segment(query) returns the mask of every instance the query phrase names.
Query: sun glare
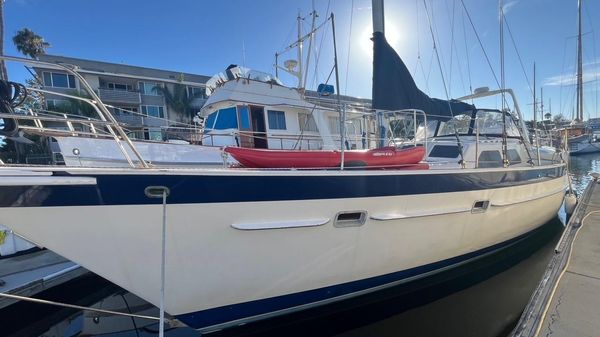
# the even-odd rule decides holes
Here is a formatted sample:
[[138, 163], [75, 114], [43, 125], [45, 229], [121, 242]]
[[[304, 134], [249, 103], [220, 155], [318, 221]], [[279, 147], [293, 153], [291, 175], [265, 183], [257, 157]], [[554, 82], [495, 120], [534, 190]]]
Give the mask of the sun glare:
[[[385, 33], [386, 39], [391, 46], [396, 49], [399, 47], [402, 37], [399, 30], [397, 25], [391, 20], [386, 20]], [[360, 46], [362, 51], [368, 55], [372, 55], [373, 48], [373, 44], [371, 40], [373, 29], [371, 24], [369, 24], [363, 28], [360, 35]]]

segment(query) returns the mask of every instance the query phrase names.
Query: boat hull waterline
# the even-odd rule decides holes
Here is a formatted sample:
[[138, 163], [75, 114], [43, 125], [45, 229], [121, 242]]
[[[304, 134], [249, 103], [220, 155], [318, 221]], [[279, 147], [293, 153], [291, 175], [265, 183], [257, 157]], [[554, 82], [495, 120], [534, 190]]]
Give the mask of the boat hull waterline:
[[[342, 172], [320, 171], [272, 171], [208, 170], [203, 173], [181, 170], [177, 176], [156, 170], [110, 170], [78, 169], [56, 172], [29, 172], [30, 176], [18, 176], [13, 172], [0, 170], [0, 222], [8, 224], [16, 232], [76, 262], [154, 304], [159, 304], [162, 209], [161, 199], [148, 199], [143, 192], [147, 186], [165, 186], [170, 189], [167, 212], [166, 310], [194, 328], [208, 331], [354, 296], [429, 275], [485, 254], [535, 229], [553, 217], [561, 204], [566, 183], [563, 164], [548, 168], [480, 169], [457, 172], [407, 171], [354, 171]], [[363, 224], [340, 225], [334, 221], [337, 212], [360, 211], [366, 216]], [[489, 202], [484, 210], [475, 207], [478, 201]], [[28, 187], [24, 178], [37, 182]]]

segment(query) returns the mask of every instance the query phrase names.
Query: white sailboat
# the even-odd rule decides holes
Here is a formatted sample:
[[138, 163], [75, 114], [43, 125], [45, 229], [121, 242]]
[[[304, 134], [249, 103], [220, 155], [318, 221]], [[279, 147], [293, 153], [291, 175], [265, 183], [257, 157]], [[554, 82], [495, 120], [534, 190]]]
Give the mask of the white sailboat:
[[[383, 31], [383, 2], [374, 0], [374, 107], [379, 117], [387, 111], [425, 106], [436, 111], [425, 111], [437, 123], [427, 159], [432, 168], [424, 170], [286, 170], [150, 168], [140, 159], [141, 168], [0, 167], [0, 221], [20, 234], [76, 262], [157, 306], [161, 303], [161, 288], [164, 284], [164, 309], [190, 326], [207, 332], [360, 296], [390, 287], [397, 287], [448, 270], [511, 246], [554, 217], [562, 202], [566, 184], [566, 168], [563, 162], [537, 164], [532, 158], [517, 103], [513, 112], [476, 108], [463, 102], [431, 100], [415, 87], [404, 64], [387, 43]], [[131, 148], [133, 154], [143, 159], [114, 122], [115, 140]], [[161, 284], [161, 239], [166, 239], [165, 281]], [[508, 89], [474, 95], [513, 94]], [[394, 90], [393, 84], [400, 80], [406, 90]], [[160, 232], [163, 215], [166, 220], [165, 236]], [[408, 106], [416, 95], [424, 102]], [[71, 71], [85, 85], [84, 78]]]

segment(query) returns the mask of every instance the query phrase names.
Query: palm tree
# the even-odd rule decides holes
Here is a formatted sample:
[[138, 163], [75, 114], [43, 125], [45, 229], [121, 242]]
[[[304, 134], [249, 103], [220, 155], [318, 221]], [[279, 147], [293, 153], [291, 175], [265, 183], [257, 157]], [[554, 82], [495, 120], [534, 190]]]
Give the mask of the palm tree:
[[154, 89], [159, 92], [163, 95], [168, 106], [174, 110], [181, 113], [191, 119], [195, 116], [192, 111], [192, 102], [197, 98], [202, 96], [202, 92], [197, 92], [190, 96], [187, 90], [187, 86], [181, 83], [183, 81], [183, 74], [179, 81], [180, 83], [175, 83], [172, 92], [165, 86], [155, 86]]
[[[3, 50], [4, 42], [4, 38], [3, 40], [4, 32], [4, 21], [3, 12], [4, 0], [0, 0], [0, 54], [4, 55], [4, 48]], [[0, 60], [0, 79], [7, 80], [8, 80], [8, 77], [6, 68], [4, 60]]]
[[43, 39], [43, 38], [27, 28], [23, 28], [22, 30], [18, 31], [12, 40], [18, 51], [25, 55], [30, 57], [37, 60], [39, 56], [45, 54], [46, 49], [51, 45]]
[[[97, 118], [98, 115], [94, 107], [86, 102], [79, 100], [75, 98], [67, 98], [65, 102], [53, 107], [52, 111], [65, 113], [83, 116], [88, 117]], [[75, 91], [68, 92], [69, 95], [88, 99], [92, 99], [89, 95]]]

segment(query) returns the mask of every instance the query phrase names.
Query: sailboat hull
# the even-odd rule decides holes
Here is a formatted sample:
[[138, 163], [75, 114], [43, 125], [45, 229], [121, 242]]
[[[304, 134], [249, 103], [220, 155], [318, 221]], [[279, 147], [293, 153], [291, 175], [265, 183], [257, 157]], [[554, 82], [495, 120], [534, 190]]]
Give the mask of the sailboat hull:
[[[505, 247], [555, 216], [562, 201], [566, 183], [564, 166], [556, 165], [548, 168], [482, 169], [457, 172], [403, 171], [294, 172], [217, 170], [201, 172], [190, 170], [168, 175], [158, 170], [110, 170], [74, 169], [67, 172], [42, 172], [29, 172], [26, 178], [37, 183], [28, 185], [12, 171], [0, 172], [0, 222], [7, 224], [16, 232], [76, 262], [154, 304], [159, 304], [162, 208], [161, 199], [148, 199], [143, 192], [146, 186], [166, 186], [171, 190], [167, 201], [166, 310], [194, 328], [209, 331], [361, 295], [446, 270]], [[351, 219], [338, 217], [339, 213], [364, 215]]]

